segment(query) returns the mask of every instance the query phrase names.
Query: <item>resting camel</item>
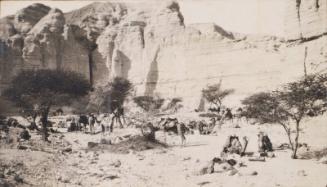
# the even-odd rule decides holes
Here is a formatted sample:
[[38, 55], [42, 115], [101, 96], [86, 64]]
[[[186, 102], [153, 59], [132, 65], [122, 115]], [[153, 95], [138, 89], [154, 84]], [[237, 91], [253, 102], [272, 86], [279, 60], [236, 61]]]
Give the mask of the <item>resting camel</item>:
[[244, 155], [248, 144], [248, 139], [245, 135], [243, 138], [243, 147], [239, 140], [238, 136], [234, 135], [235, 136], [229, 136], [226, 143], [225, 144], [221, 153], [222, 157], [223, 156], [229, 153], [230, 154], [238, 154], [242, 156]]

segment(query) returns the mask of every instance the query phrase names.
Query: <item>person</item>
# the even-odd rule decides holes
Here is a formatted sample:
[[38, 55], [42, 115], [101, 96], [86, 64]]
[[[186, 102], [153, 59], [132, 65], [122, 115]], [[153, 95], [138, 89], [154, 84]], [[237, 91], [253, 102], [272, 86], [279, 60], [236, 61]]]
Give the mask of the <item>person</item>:
[[186, 127], [184, 123], [178, 123], [177, 118], [175, 122], [175, 123], [177, 126], [178, 134], [180, 135], [181, 139], [181, 146], [185, 146], [186, 142], [185, 131], [186, 133]]
[[119, 119], [121, 116], [123, 120], [123, 124], [126, 125], [126, 121], [125, 117], [124, 108], [123, 107], [119, 107], [117, 110], [117, 111], [119, 114]]
[[210, 122], [208, 126], [208, 130], [207, 134], [211, 134], [213, 130], [216, 125], [216, 118], [214, 117], [213, 116], [210, 120]]
[[233, 115], [230, 108], [228, 108], [226, 109], [225, 118], [228, 120], [232, 120], [233, 119]]
[[203, 120], [199, 122], [198, 125], [199, 134], [201, 135], [204, 134], [204, 130], [205, 124], [204, 120]]
[[75, 118], [72, 118], [70, 124], [70, 126], [68, 128], [68, 132], [77, 131], [78, 129], [78, 127], [75, 121]]
[[106, 135], [105, 134], [105, 126], [102, 124], [101, 123], [101, 128], [102, 136]]
[[81, 124], [81, 127], [83, 124], [84, 132], [86, 132], [86, 128], [88, 123], [88, 117], [85, 115], [80, 115], [79, 118], [78, 123]]
[[268, 136], [268, 135], [263, 132], [259, 132], [258, 137], [258, 151], [261, 152], [271, 152], [273, 151], [272, 144]]
[[117, 108], [113, 111], [113, 115], [110, 127], [110, 132], [113, 132], [113, 127], [115, 122], [118, 122], [120, 127], [121, 128], [123, 128], [124, 127], [121, 121], [120, 116], [121, 118], [121, 113], [119, 112], [122, 112], [121, 109]]
[[103, 121], [104, 121], [105, 126], [105, 130], [109, 135], [110, 131], [110, 124], [112, 116], [111, 114], [106, 114]]
[[89, 123], [90, 129], [90, 133], [93, 134], [95, 133], [94, 128], [94, 124], [95, 126], [96, 119], [93, 113], [92, 113], [90, 114], [89, 115], [88, 121]]
[[105, 127], [104, 123], [105, 115], [98, 115], [96, 118], [96, 123], [101, 126], [101, 133], [103, 137], [105, 134]]

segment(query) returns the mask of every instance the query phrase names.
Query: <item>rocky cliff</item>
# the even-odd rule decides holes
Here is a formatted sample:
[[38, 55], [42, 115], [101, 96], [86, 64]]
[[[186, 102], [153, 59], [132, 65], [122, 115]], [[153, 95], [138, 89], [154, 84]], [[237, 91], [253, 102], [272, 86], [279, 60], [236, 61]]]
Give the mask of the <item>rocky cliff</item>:
[[227, 102], [237, 104], [239, 100], [254, 92], [270, 89], [303, 75], [304, 57], [308, 71], [324, 71], [327, 57], [326, 42], [327, 18], [326, 1], [312, 0], [308, 1], [288, 0], [288, 10], [285, 18], [287, 35], [285, 39], [269, 36], [246, 35], [229, 32], [214, 24], [208, 23], [185, 25], [183, 15], [177, 3], [173, 2], [166, 2], [160, 5], [156, 3], [145, 3], [140, 6], [134, 3], [94, 3], [83, 8], [64, 14], [59, 9], [51, 9], [41, 4], [34, 4], [20, 11], [15, 15], [0, 19], [0, 85], [5, 86], [15, 74], [23, 69], [38, 68], [60, 68], [80, 72], [88, 78], [95, 85], [105, 82], [116, 76], [121, 76], [129, 79], [135, 84], [135, 95], [159, 95], [164, 98], [175, 97], [183, 97], [185, 109], [194, 109], [199, 106], [201, 98], [201, 90], [209, 84], [217, 83], [222, 79], [224, 88], [234, 88], [236, 92]]
[[327, 1], [323, 0], [289, 0], [287, 4], [286, 14], [285, 21], [285, 27], [286, 39], [287, 41], [285, 50], [283, 52], [284, 57], [286, 62], [295, 62], [299, 64], [306, 65], [309, 73], [326, 71], [327, 66]]

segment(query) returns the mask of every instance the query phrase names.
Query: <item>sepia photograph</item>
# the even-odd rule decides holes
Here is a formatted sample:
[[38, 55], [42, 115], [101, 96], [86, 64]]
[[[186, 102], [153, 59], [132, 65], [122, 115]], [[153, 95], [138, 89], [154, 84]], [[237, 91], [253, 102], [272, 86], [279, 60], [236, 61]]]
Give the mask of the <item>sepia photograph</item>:
[[0, 187], [327, 187], [327, 0], [0, 0]]

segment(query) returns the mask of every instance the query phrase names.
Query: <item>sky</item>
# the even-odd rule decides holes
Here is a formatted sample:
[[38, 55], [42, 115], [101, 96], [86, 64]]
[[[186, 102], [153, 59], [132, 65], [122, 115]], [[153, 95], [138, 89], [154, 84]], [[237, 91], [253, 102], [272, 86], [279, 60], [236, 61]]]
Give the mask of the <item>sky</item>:
[[[286, 5], [284, 0], [178, 0], [181, 8], [181, 11], [184, 17], [185, 24], [213, 22], [227, 30], [235, 32], [250, 34], [265, 34], [279, 36], [284, 36], [284, 13]], [[30, 1], [26, 0], [22, 1], [16, 0], [0, 0], [0, 17], [1, 17], [13, 14], [17, 11], [33, 3], [42, 3], [51, 7], [60, 9], [65, 12], [80, 8], [94, 2], [94, 1], [50, 1]], [[133, 2], [138, 2], [138, 0], [133, 0]], [[159, 4], [162, 0], [158, 0]]]

